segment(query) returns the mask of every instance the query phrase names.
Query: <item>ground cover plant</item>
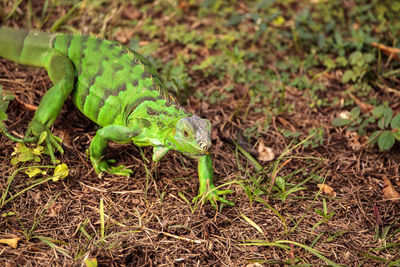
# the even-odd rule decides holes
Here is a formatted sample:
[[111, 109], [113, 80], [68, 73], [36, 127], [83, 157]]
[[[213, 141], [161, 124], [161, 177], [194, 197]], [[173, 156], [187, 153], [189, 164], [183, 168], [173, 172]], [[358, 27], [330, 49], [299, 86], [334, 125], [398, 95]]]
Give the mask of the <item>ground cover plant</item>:
[[[159, 71], [169, 89], [186, 109], [212, 122], [213, 153], [216, 184], [220, 190], [233, 190], [227, 198], [235, 203], [235, 207], [221, 206], [216, 210], [209, 204], [195, 205], [190, 200], [198, 194], [197, 162], [176, 153], [170, 153], [158, 164], [151, 163], [152, 149], [110, 143], [108, 155], [133, 170], [132, 178], [107, 174], [99, 178], [92, 169], [86, 151], [97, 127], [81, 114], [68, 99], [52, 131], [63, 139], [64, 155], [56, 154], [58, 162], [54, 166], [42, 145], [17, 144], [0, 134], [0, 265], [55, 265], [82, 266], [111, 265], [115, 266], [194, 265], [235, 266], [294, 265], [396, 266], [400, 265], [399, 150], [399, 68], [400, 5], [395, 1], [327, 1], [321, 0], [299, 1], [228, 1], [216, 0], [194, 1], [117, 1], [89, 0], [85, 1], [13, 0], [0, 2], [0, 25], [22, 28], [90, 34], [117, 41], [143, 54]], [[4, 92], [0, 107], [0, 129], [5, 126], [11, 132], [22, 137], [43, 94], [52, 85], [45, 70], [20, 65], [0, 58], [0, 93]]]

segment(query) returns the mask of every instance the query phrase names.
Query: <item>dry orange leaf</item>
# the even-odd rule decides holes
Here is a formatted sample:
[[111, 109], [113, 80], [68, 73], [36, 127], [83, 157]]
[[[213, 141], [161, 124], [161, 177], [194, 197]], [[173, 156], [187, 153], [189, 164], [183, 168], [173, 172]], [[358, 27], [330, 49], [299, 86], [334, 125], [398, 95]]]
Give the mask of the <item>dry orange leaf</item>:
[[383, 179], [383, 197], [386, 199], [396, 200], [400, 200], [400, 195], [396, 190], [393, 185], [388, 178], [384, 176]]
[[22, 238], [11, 238], [7, 239], [0, 239], [0, 243], [9, 245], [11, 247], [15, 249], [16, 249], [18, 245], [18, 241]]
[[125, 7], [122, 11], [122, 17], [126, 19], [133, 20], [140, 18], [141, 14], [137, 8], [129, 4], [129, 5]]
[[400, 50], [400, 49], [392, 47], [391, 47], [381, 44], [373, 42], [373, 43], [370, 44], [374, 47], [376, 47], [383, 51], [386, 55], [391, 56], [397, 61], [400, 61], [400, 56], [399, 58]]
[[269, 161], [273, 160], [275, 156], [273, 151], [272, 148], [268, 147], [266, 147], [264, 143], [261, 141], [260, 140], [258, 147], [258, 155], [259, 153], [258, 159], [262, 161]]
[[374, 109], [374, 106], [373, 106], [362, 101], [357, 98], [352, 94], [350, 93], [349, 95], [360, 108], [364, 113], [370, 112], [370, 111]]
[[319, 184], [317, 185], [320, 190], [326, 195], [330, 197], [334, 198], [336, 197], [336, 193], [333, 188], [326, 184]]
[[122, 28], [123, 29], [119, 29], [115, 34], [115, 39], [119, 42], [123, 44], [127, 44], [132, 36], [134, 32], [132, 29]]

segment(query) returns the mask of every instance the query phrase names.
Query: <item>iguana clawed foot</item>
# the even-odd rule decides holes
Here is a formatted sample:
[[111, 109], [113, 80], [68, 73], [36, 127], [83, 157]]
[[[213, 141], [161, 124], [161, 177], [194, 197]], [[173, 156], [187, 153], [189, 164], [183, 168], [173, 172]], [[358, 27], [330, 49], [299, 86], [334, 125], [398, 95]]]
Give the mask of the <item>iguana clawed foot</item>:
[[213, 184], [214, 174], [211, 156], [210, 153], [206, 155], [202, 156], [198, 159], [198, 166], [199, 184], [200, 182], [199, 189], [199, 194], [191, 201], [195, 202], [202, 201], [202, 203], [209, 201], [217, 210], [217, 201], [234, 207], [234, 203], [231, 202], [225, 199], [222, 195], [229, 194], [233, 192], [230, 190], [220, 190], [216, 189], [215, 185]]
[[92, 163], [95, 169], [96, 173], [100, 175], [104, 172], [115, 175], [118, 175], [130, 177], [130, 175], [134, 172], [122, 164], [114, 167], [109, 165], [112, 164], [116, 163], [116, 159], [108, 159], [106, 160], [100, 160], [96, 161], [92, 160]]
[[29, 124], [28, 129], [23, 140], [22, 138], [21, 142], [25, 143], [32, 142], [36, 142], [39, 144], [45, 142], [48, 152], [51, 158], [53, 165], [56, 161], [54, 154], [55, 150], [57, 150], [61, 153], [64, 153], [64, 151], [60, 144], [62, 143], [62, 139], [53, 134], [52, 133], [49, 128], [34, 118]]
[[229, 194], [230, 194], [234, 191], [230, 190], [217, 190], [215, 186], [212, 184], [208, 186], [207, 186], [203, 189], [204, 188], [199, 189], [199, 194], [195, 197], [193, 198], [192, 202], [196, 202], [201, 201], [204, 203], [208, 201], [212, 204], [215, 209], [217, 209], [218, 202], [232, 206], [234, 206], [234, 203], [229, 201], [225, 199], [222, 195]]

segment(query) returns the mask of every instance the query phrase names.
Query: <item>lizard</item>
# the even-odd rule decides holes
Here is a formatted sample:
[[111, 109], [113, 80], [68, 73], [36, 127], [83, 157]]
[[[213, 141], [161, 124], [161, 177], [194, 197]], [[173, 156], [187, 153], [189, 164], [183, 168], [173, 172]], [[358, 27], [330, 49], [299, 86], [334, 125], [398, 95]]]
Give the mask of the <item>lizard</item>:
[[116, 42], [91, 35], [41, 32], [0, 26], [0, 57], [22, 64], [45, 68], [53, 84], [44, 94], [23, 139], [15, 137], [3, 127], [2, 131], [9, 138], [17, 142], [39, 142], [43, 137], [53, 163], [55, 162], [54, 152], [57, 150], [63, 153], [62, 140], [51, 132], [50, 128], [60, 112], [67, 97], [71, 95], [73, 103], [81, 113], [99, 126], [89, 146], [89, 155], [92, 166], [98, 175], [106, 173], [129, 176], [133, 172], [123, 165], [113, 167], [114, 160], [104, 158], [108, 142], [124, 143], [132, 143], [137, 146], [153, 146], [152, 160], [157, 163], [171, 150], [177, 151], [188, 157], [198, 159], [198, 170], [200, 184], [198, 194], [193, 200], [209, 201], [216, 207], [217, 201], [225, 204], [234, 205], [222, 195], [232, 192], [228, 190], [218, 190], [213, 183], [213, 167], [210, 153], [211, 143], [211, 122], [186, 111], [167, 90], [163, 81], [152, 64], [142, 55]]

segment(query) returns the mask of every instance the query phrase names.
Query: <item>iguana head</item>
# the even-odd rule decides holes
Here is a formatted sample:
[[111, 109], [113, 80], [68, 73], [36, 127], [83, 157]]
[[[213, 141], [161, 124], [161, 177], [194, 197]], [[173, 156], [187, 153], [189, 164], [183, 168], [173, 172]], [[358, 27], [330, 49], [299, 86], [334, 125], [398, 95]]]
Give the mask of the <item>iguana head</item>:
[[166, 142], [166, 146], [172, 149], [180, 152], [187, 156], [196, 158], [200, 156], [204, 155], [208, 153], [211, 146], [211, 124], [208, 120], [202, 119], [194, 114], [193, 116], [181, 118], [176, 124], [174, 134], [168, 138]]

